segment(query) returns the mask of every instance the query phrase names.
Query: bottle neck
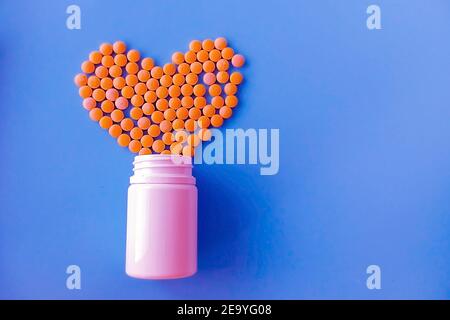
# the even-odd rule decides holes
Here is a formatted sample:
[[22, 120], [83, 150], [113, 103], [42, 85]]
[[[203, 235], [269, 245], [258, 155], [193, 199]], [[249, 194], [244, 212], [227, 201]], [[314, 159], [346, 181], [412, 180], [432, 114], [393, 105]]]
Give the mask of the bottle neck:
[[169, 155], [154, 154], [150, 155], [146, 155], [136, 156], [133, 163], [134, 167], [133, 169], [134, 173], [130, 178], [130, 184], [144, 184], [148, 183], [163, 184], [188, 184], [195, 185], [195, 179], [192, 175], [192, 159], [193, 158], [179, 155]]

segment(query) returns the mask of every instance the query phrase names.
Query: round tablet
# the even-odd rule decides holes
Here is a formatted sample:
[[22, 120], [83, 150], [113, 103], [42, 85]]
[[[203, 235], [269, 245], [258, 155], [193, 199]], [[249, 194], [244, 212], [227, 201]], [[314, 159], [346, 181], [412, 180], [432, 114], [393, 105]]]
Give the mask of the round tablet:
[[216, 84], [212, 84], [209, 88], [208, 91], [211, 96], [218, 96], [220, 95], [222, 90], [220, 86], [221, 85]]
[[175, 98], [170, 98], [169, 102], [169, 106], [170, 108], [175, 110], [181, 107], [181, 100], [177, 97], [173, 97]]
[[165, 87], [158, 87], [156, 90], [156, 94], [158, 98], [162, 99], [167, 97], [168, 95], [168, 89]]
[[223, 123], [223, 119], [220, 115], [216, 114], [211, 117], [211, 125], [214, 127], [220, 127]]
[[230, 81], [231, 83], [236, 85], [240, 84], [243, 80], [243, 77], [241, 73], [236, 71], [230, 75]]
[[212, 97], [211, 101], [211, 105], [215, 107], [217, 109], [223, 106], [224, 104], [224, 100], [221, 95]]
[[146, 85], [149, 91], [150, 90], [155, 91], [159, 86], [159, 81], [156, 79], [153, 78], [149, 79], [146, 83]]
[[148, 103], [154, 103], [157, 99], [157, 97], [155, 91], [147, 91], [144, 96], [144, 100]]
[[90, 76], [88, 79], [87, 83], [90, 88], [94, 89], [99, 87], [100, 85], [100, 79], [96, 76]]
[[151, 148], [143, 148], [139, 151], [139, 155], [148, 155], [152, 153], [153, 152], [149, 149]]
[[160, 80], [160, 84], [165, 87], [170, 87], [172, 84], [172, 77], [169, 75], [166, 74], [162, 76]]
[[98, 88], [93, 91], [92, 96], [96, 101], [100, 102], [104, 100], [105, 98], [105, 91], [102, 89]]
[[197, 124], [195, 120], [193, 119], [187, 119], [185, 122], [185, 129], [190, 132], [194, 132], [197, 126]]
[[161, 140], [155, 140], [152, 145], [152, 148], [155, 152], [160, 153], [164, 150], [165, 146], [164, 142]]
[[122, 41], [115, 41], [113, 45], [113, 51], [117, 54], [123, 54], [126, 50], [126, 44]]
[[210, 119], [206, 116], [202, 116], [197, 120], [198, 122], [198, 126], [201, 128], [208, 128], [210, 125]]
[[117, 139], [118, 144], [123, 147], [127, 147], [129, 144], [131, 140], [130, 136], [127, 134], [123, 133], [119, 135]]
[[236, 96], [232, 95], [227, 95], [225, 99], [225, 105], [229, 107], [234, 108], [238, 103], [238, 98]]
[[191, 64], [190, 67], [191, 72], [195, 74], [200, 74], [202, 71], [202, 64], [199, 62], [195, 62]]
[[127, 109], [128, 105], [128, 100], [126, 98], [122, 97], [118, 97], [115, 102], [115, 105], [117, 109], [123, 110]]
[[138, 127], [142, 129], [142, 130], [146, 130], [150, 127], [151, 123], [150, 119], [146, 117], [142, 117], [138, 119], [137, 123]]
[[132, 49], [128, 51], [127, 55], [127, 59], [132, 62], [136, 62], [140, 60], [140, 55], [139, 51], [135, 49]]
[[115, 89], [108, 89], [106, 92], [106, 98], [111, 101], [115, 101], [119, 96], [119, 92]]
[[89, 111], [89, 116], [91, 120], [95, 121], [99, 121], [103, 115], [103, 113], [101, 109], [99, 108], [94, 108]]
[[202, 109], [205, 105], [206, 107], [206, 98], [202, 96], [198, 97], [198, 96], [194, 98], [194, 106], [200, 109]]
[[164, 119], [164, 116], [162, 112], [160, 111], [154, 111], [151, 116], [151, 118], [152, 122], [157, 124], [161, 123]]
[[190, 65], [187, 63], [181, 63], [181, 64], [177, 66], [179, 67], [177, 69], [179, 73], [180, 74], [185, 76], [186, 75], [190, 72]]
[[173, 120], [172, 124], [172, 128], [177, 131], [180, 130], [184, 129], [184, 121], [181, 119], [176, 119], [174, 120]]
[[90, 61], [95, 64], [99, 64], [100, 63], [103, 56], [99, 51], [94, 51], [89, 54], [89, 61]]
[[231, 83], [227, 83], [224, 88], [224, 90], [225, 94], [230, 95], [234, 95], [237, 91], [237, 87], [236, 85]]
[[122, 77], [118, 77], [113, 79], [113, 85], [116, 89], [121, 90], [126, 84], [126, 82], [124, 78]]
[[86, 110], [90, 110], [96, 107], [96, 103], [97, 103], [92, 97], [88, 97], [88, 98], [83, 99], [82, 105]]
[[203, 39], [202, 45], [202, 49], [206, 51], [210, 51], [213, 50], [215, 45], [213, 40], [211, 39], [205, 39], [204, 41]]
[[216, 76], [217, 82], [223, 84], [227, 83], [229, 79], [229, 75], [228, 72], [224, 71], [219, 71]]
[[183, 120], [187, 119], [189, 115], [188, 110], [188, 109], [184, 107], [181, 107], [176, 110], [177, 119], [178, 118], [182, 120]]
[[180, 52], [176, 52], [172, 54], [172, 62], [177, 65], [178, 65], [184, 62], [184, 54]]
[[175, 142], [170, 145], [170, 152], [173, 154], [180, 154], [182, 150], [182, 144], [178, 142]]
[[238, 67], [239, 68], [243, 66], [245, 62], [245, 60], [244, 56], [240, 54], [237, 54], [233, 56], [231, 62], [234, 67]]
[[87, 74], [93, 73], [95, 69], [95, 65], [92, 62], [88, 61], [84, 61], [81, 66], [81, 70], [85, 73], [89, 73]]
[[114, 62], [116, 66], [123, 67], [128, 63], [128, 60], [125, 54], [117, 54], [114, 58]]
[[186, 62], [186, 63], [191, 64], [196, 61], [197, 57], [195, 52], [193, 51], [189, 51], [185, 53], [184, 58]]
[[115, 138], [119, 137], [119, 136], [122, 132], [122, 131], [121, 127], [117, 124], [113, 124], [109, 129], [108, 131], [111, 136]]
[[208, 129], [203, 128], [199, 130], [197, 134], [201, 141], [207, 141], [211, 140], [212, 134], [210, 130]]
[[201, 110], [195, 107], [194, 107], [189, 110], [189, 117], [194, 120], [197, 120], [202, 114]]
[[181, 100], [181, 105], [186, 108], [191, 108], [194, 104], [193, 98], [190, 96], [184, 96]]
[[190, 74], [186, 75], [185, 80], [187, 84], [194, 85], [198, 82], [198, 76], [194, 73], [188, 73]]
[[215, 68], [216, 67], [214, 62], [210, 60], [208, 60], [204, 62], [202, 66], [203, 71], [208, 73], [209, 72], [214, 72]]
[[195, 96], [199, 97], [200, 96], [204, 96], [206, 93], [206, 89], [204, 85], [200, 84], [196, 84], [193, 88], [193, 92]]
[[216, 65], [218, 70], [221, 71], [227, 71], [229, 68], [229, 63], [228, 61], [224, 59], [219, 59], [221, 60], [217, 61]]
[[79, 73], [81, 74], [77, 74], [74, 78], [74, 82], [78, 87], [85, 86], [87, 83], [87, 76], [85, 74]]
[[164, 113], [164, 118], [169, 121], [174, 121], [172, 120], [176, 119], [176, 111], [172, 108], [165, 110]]
[[208, 51], [204, 50], [199, 50], [201, 51], [197, 52], [196, 57], [197, 60], [202, 63], [208, 60], [209, 56], [209, 55]]
[[139, 81], [137, 76], [133, 74], [129, 74], [131, 75], [127, 75], [125, 79], [126, 80], [126, 84], [131, 87], [134, 87]]
[[115, 108], [114, 103], [108, 100], [104, 100], [101, 104], [101, 108], [103, 112], [107, 113], [111, 113]]
[[221, 50], [225, 49], [227, 46], [227, 40], [223, 37], [218, 37], [220, 38], [216, 38], [214, 42], [214, 45], [216, 49]]
[[99, 51], [104, 55], [111, 55], [113, 52], [113, 45], [109, 43], [102, 43], [99, 48]]
[[232, 115], [232, 110], [231, 108], [227, 106], [224, 106], [220, 108], [219, 113], [222, 118], [227, 119], [231, 117]]
[[80, 87], [79, 90], [79, 95], [83, 98], [87, 98], [91, 96], [92, 94], [92, 89], [88, 86], [85, 85], [85, 86]]
[[202, 42], [198, 40], [192, 40], [189, 44], [189, 49], [194, 52], [197, 52], [201, 50], [202, 48]]
[[130, 131], [134, 126], [134, 122], [129, 118], [124, 118], [120, 123], [121, 128], [125, 131]]
[[128, 62], [125, 67], [126, 70], [128, 74], [136, 74], [139, 70], [139, 65], [138, 67], [137, 63], [133, 62]]
[[188, 84], [184, 84], [181, 88], [181, 94], [184, 96], [188, 96], [192, 95], [193, 91], [193, 89], [192, 85]]
[[134, 88], [135, 93], [142, 96], [147, 92], [147, 88], [145, 84], [146, 83], [139, 82], [141, 83], [137, 83]]
[[137, 153], [141, 150], [142, 146], [140, 142], [141, 141], [135, 140], [131, 140], [128, 146], [129, 150], [133, 153]]
[[154, 112], [155, 108], [153, 104], [148, 102], [146, 103], [142, 106], [142, 110], [145, 115], [150, 115]]
[[168, 109], [169, 108], [169, 104], [167, 99], [163, 98], [164, 99], [159, 99], [156, 103], [156, 109], [158, 109], [160, 111], [164, 111]]
[[202, 110], [203, 115], [208, 117], [212, 117], [215, 113], [216, 111], [214, 107], [211, 105], [209, 104], [205, 106]]
[[232, 58], [234, 54], [234, 50], [232, 48], [228, 47], [224, 48], [221, 52], [223, 60], [224, 59], [228, 60], [232, 59]]
[[151, 68], [151, 76], [154, 78], [159, 80], [163, 75], [164, 73], [162, 68], [158, 66]]
[[135, 94], [131, 99], [131, 102], [133, 106], [137, 107], [141, 107], [144, 103], [144, 98], [140, 95]]
[[150, 136], [154, 138], [159, 136], [161, 132], [159, 126], [160, 125], [152, 124], [147, 131]]
[[215, 83], [216, 79], [216, 77], [214, 73], [205, 73], [203, 76], [203, 82], [207, 85], [211, 85]]
[[139, 119], [143, 116], [143, 112], [141, 108], [137, 107], [133, 107], [130, 111], [130, 118], [135, 119], [133, 120], [137, 120]]
[[112, 56], [106, 55], [107, 56], [103, 56], [102, 61], [101, 60], [102, 65], [108, 68], [112, 66], [113, 64], [114, 66], [114, 60]]
[[139, 127], [135, 127], [131, 129], [130, 134], [131, 138], [134, 139], [141, 139], [141, 138], [143, 135], [143, 131]]
[[171, 85], [168, 90], [168, 92], [170, 96], [170, 97], [175, 98], [179, 96], [180, 96], [181, 92], [181, 90], [179, 86], [175, 85]]
[[172, 123], [170, 121], [166, 120], [162, 120], [160, 124], [160, 128], [161, 132], [166, 133], [166, 132], [170, 132], [172, 129]]
[[147, 58], [149, 57], [142, 59], [141, 63], [141, 67], [145, 70], [151, 70], [154, 66], [154, 60], [151, 58]]
[[109, 129], [113, 124], [112, 120], [111, 119], [109, 116], [104, 116], [99, 120], [99, 124], [101, 128], [105, 129]]
[[112, 88], [113, 86], [113, 80], [110, 78], [108, 77], [104, 77], [106, 78], [101, 79], [100, 84], [101, 88], [105, 90], [108, 90]]
[[184, 131], [179, 131], [175, 133], [175, 141], [180, 142], [178, 143], [182, 143], [186, 142], [188, 134]]
[[124, 115], [123, 111], [117, 109], [113, 111], [112, 111], [110, 116], [113, 121], [118, 123], [124, 119]]
[[163, 66], [163, 70], [164, 74], [172, 76], [173, 75], [174, 75], [177, 69], [175, 65], [171, 63], [168, 63]]
[[99, 78], [101, 79], [107, 77], [109, 73], [108, 68], [107, 68], [104, 66], [98, 66], [95, 70], [95, 75]]
[[148, 81], [150, 78], [150, 72], [146, 70], [142, 70], [138, 71], [138, 72], [137, 76], [139, 80], [139, 81], [144, 82]]
[[183, 156], [187, 156], [191, 157], [194, 156], [194, 148], [188, 145], [187, 145], [183, 147], [182, 152]]
[[172, 77], [172, 81], [174, 85], [179, 86], [183, 85], [185, 81], [185, 77], [181, 74], [178, 73], [176, 74]]
[[143, 147], [151, 147], [151, 144], [152, 146], [154, 140], [152, 136], [148, 135], [143, 135], [141, 139], [140, 140], [141, 143]]
[[134, 94], [134, 89], [130, 86], [124, 86], [126, 87], [122, 88], [121, 93], [122, 97], [123, 97], [127, 99], [131, 99], [131, 98]]
[[214, 49], [209, 52], [209, 59], [213, 62], [217, 62], [222, 58], [221, 53], [219, 50], [215, 49]]

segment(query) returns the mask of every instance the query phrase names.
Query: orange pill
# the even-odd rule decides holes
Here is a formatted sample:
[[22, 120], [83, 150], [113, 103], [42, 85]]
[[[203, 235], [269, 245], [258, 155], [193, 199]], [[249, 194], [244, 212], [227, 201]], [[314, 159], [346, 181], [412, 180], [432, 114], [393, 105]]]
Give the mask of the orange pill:
[[189, 51], [187, 52], [186, 52], [184, 56], [184, 61], [185, 59], [186, 63], [191, 64], [196, 61], [197, 57], [195, 52], [193, 51]]
[[172, 125], [171, 121], [166, 120], [162, 120], [160, 124], [160, 128], [161, 132], [165, 132], [164, 133], [168, 132], [172, 130]]
[[150, 90], [155, 91], [159, 86], [159, 81], [156, 79], [152, 78], [150, 79], [146, 82], [147, 89], [148, 88]]
[[181, 74], [178, 73], [176, 74], [172, 77], [172, 81], [174, 85], [179, 86], [179, 87], [184, 84], [185, 80], [185, 77]]
[[113, 52], [113, 45], [109, 43], [102, 43], [99, 48], [99, 51], [104, 55], [111, 55]]
[[135, 94], [131, 99], [131, 102], [133, 106], [138, 107], [142, 106], [144, 103], [144, 98], [140, 95]]
[[229, 47], [224, 48], [221, 52], [222, 56], [222, 58], [227, 60], [231, 60], [234, 54], [234, 50], [231, 48]]
[[203, 71], [208, 73], [209, 72], [214, 72], [215, 68], [215, 63], [213, 61], [209, 60], [208, 60], [204, 62], [202, 66]]
[[98, 88], [100, 85], [100, 79], [96, 76], [90, 76], [87, 81], [88, 86], [93, 89]]
[[218, 37], [220, 38], [216, 38], [214, 42], [214, 47], [219, 50], [222, 50], [226, 48], [227, 46], [227, 40], [223, 37]]
[[77, 74], [74, 78], [74, 82], [78, 87], [85, 86], [87, 83], [87, 76], [85, 74], [79, 73], [81, 74]]
[[238, 98], [236, 96], [232, 95], [227, 95], [225, 99], [225, 105], [229, 107], [234, 108], [238, 103]]
[[224, 88], [224, 90], [225, 94], [229, 95], [233, 95], [236, 94], [237, 90], [237, 86], [236, 85], [231, 83], [227, 83]]
[[139, 51], [135, 49], [132, 49], [128, 51], [127, 55], [127, 59], [132, 62], [138, 62], [140, 59], [140, 53]]
[[177, 131], [180, 130], [184, 129], [184, 121], [181, 119], [176, 119], [174, 120], [173, 120], [172, 124], [172, 128]]
[[129, 150], [133, 153], [137, 153], [141, 150], [142, 146], [140, 142], [141, 141], [135, 140], [131, 140], [128, 146]]
[[111, 115], [110, 115], [113, 121], [118, 123], [124, 119], [124, 114], [122, 110], [119, 110], [117, 109], [113, 111], [112, 110]]
[[151, 58], [147, 58], [149, 57], [142, 59], [141, 63], [141, 67], [145, 70], [149, 71], [150, 70], [154, 67], [154, 60]]
[[103, 112], [108, 113], [109, 113], [113, 112], [115, 107], [113, 102], [108, 100], [104, 100], [101, 104], [101, 108]]
[[196, 121], [198, 122], [198, 126], [201, 128], [207, 128], [209, 127], [211, 122], [210, 123], [210, 118], [206, 116], [202, 116]]
[[202, 49], [208, 51], [209, 51], [213, 50], [215, 45], [214, 46], [214, 41], [210, 39], [205, 39], [204, 41], [203, 39], [202, 45]]
[[220, 96], [216, 96], [212, 97], [211, 101], [211, 105], [215, 107], [217, 109], [223, 106], [224, 104], [224, 99]]
[[179, 65], [177, 69], [179, 73], [180, 74], [184, 76], [188, 74], [190, 71], [190, 65], [186, 63], [183, 63]]
[[90, 61], [84, 61], [81, 66], [81, 70], [85, 73], [89, 73], [87, 74], [93, 73], [95, 69], [95, 65]]
[[82, 98], [86, 98], [90, 97], [92, 93], [92, 89], [88, 86], [83, 86], [79, 88], [79, 94]]
[[178, 143], [182, 143], [186, 142], [188, 134], [184, 131], [179, 131], [175, 133], [175, 141], [180, 142]]
[[149, 127], [148, 132], [148, 134], [152, 137], [154, 138], [159, 136], [161, 131], [160, 132], [160, 128], [159, 125], [153, 124]]
[[227, 119], [231, 117], [232, 115], [232, 110], [231, 108], [227, 106], [224, 106], [220, 108], [219, 113], [219, 114], [222, 118]]
[[179, 86], [173, 85], [169, 87], [168, 91], [169, 95], [173, 98], [177, 97], [181, 94], [181, 90]]
[[84, 98], [82, 103], [83, 107], [87, 110], [90, 110], [96, 107], [97, 103], [93, 98], [89, 97], [85, 99]]
[[182, 144], [178, 142], [175, 142], [170, 145], [170, 152], [173, 154], [180, 154], [182, 150]]
[[245, 62], [245, 58], [241, 54], [237, 54], [233, 56], [231, 61], [233, 66], [239, 68], [243, 66]]
[[95, 100], [99, 102], [104, 100], [105, 98], [105, 91], [102, 89], [98, 89], [100, 88], [93, 90], [92, 96]]
[[154, 103], [157, 99], [157, 97], [155, 91], [147, 91], [144, 96], [145, 101], [149, 103]]
[[151, 116], [151, 118], [152, 122], [157, 124], [161, 123], [164, 119], [164, 116], [162, 112], [160, 111], [154, 111]]
[[162, 76], [163, 76], [164, 72], [162, 68], [158, 66], [151, 68], [151, 76], [154, 78], [159, 80]]
[[217, 62], [222, 58], [221, 53], [219, 50], [215, 49], [214, 49], [209, 52], [209, 59], [213, 62]]
[[154, 103], [150, 103], [148, 102], [146, 103], [142, 106], [142, 110], [145, 115], [150, 115], [154, 112], [155, 108], [153, 104]]
[[220, 127], [223, 123], [223, 119], [220, 115], [216, 114], [211, 117], [211, 125], [214, 127]]
[[166, 74], [162, 76], [160, 80], [160, 84], [165, 87], [170, 87], [172, 84], [172, 77], [169, 75]]
[[175, 65], [171, 63], [168, 63], [163, 66], [163, 70], [164, 74], [172, 76], [173, 75], [174, 75], [177, 70], [177, 67]]
[[209, 56], [209, 55], [208, 51], [204, 50], [200, 50], [199, 53], [198, 51], [196, 57], [198, 61], [202, 63], [208, 60]]
[[212, 117], [215, 113], [216, 112], [215, 107], [209, 104], [205, 106], [202, 110], [203, 115], [208, 117]]
[[125, 131], [130, 131], [134, 126], [134, 125], [133, 121], [129, 118], [125, 118], [120, 122], [121, 128]]
[[144, 96], [144, 95], [147, 91], [147, 87], [146, 87], [145, 83], [140, 82], [136, 84], [134, 88], [135, 93], [139, 95]]
[[108, 55], [104, 56], [103, 55], [102, 62], [101, 60], [103, 66], [107, 67], [108, 68], [114, 65], [114, 58], [112, 56]]
[[114, 58], [114, 62], [116, 66], [123, 67], [128, 63], [128, 60], [125, 54], [117, 54]]
[[195, 97], [194, 102], [194, 106], [200, 109], [202, 109], [206, 104], [206, 98], [204, 97]]
[[128, 74], [135, 74], [139, 71], [139, 67], [137, 63], [133, 62], [129, 62], [127, 63], [125, 68]]
[[176, 111], [173, 109], [171, 108], [164, 111], [164, 118], [169, 121], [173, 121], [176, 117]]
[[113, 45], [113, 51], [117, 54], [123, 54], [126, 50], [126, 44], [122, 41], [115, 41]]
[[217, 65], [217, 69], [220, 71], [227, 71], [229, 68], [229, 63], [228, 61], [224, 59], [220, 59], [216, 64]]
[[134, 90], [133, 88], [129, 86], [124, 86], [126, 87], [123, 87], [121, 91], [121, 95], [127, 99], [131, 99], [131, 98], [134, 94]]
[[158, 87], [156, 90], [156, 94], [158, 98], [162, 99], [167, 97], [168, 95], [168, 89], [165, 87]]
[[152, 153], [152, 151], [148, 148], [143, 148], [139, 151], [139, 155], [148, 155]]
[[195, 134], [190, 134], [187, 138], [187, 142], [190, 146], [195, 147], [199, 145], [200, 141], [199, 137]]
[[188, 76], [187, 74], [185, 80], [187, 84], [194, 85], [198, 82], [198, 77], [197, 75], [193, 73], [189, 73]]
[[190, 67], [191, 72], [195, 74], [200, 74], [202, 71], [202, 64], [199, 62], [195, 62], [191, 64]]
[[107, 77], [109, 73], [108, 68], [107, 68], [103, 66], [98, 66], [95, 71], [95, 75], [101, 79]]
[[197, 120], [202, 114], [201, 110], [195, 107], [194, 107], [189, 110], [189, 117], [194, 120]]
[[128, 134], [122, 133], [122, 135], [121, 133], [117, 139], [118, 144], [123, 147], [127, 147], [129, 144], [131, 140], [130, 136]]
[[194, 156], [194, 148], [191, 146], [188, 145], [183, 147], [182, 152], [183, 156], [187, 156], [190, 157]]
[[193, 88], [193, 92], [195, 96], [199, 97], [200, 96], [204, 96], [206, 93], [206, 89], [204, 85], [200, 84], [196, 84]]
[[168, 109], [169, 108], [169, 104], [167, 99], [158, 99], [156, 103], [156, 109], [158, 109], [160, 111], [164, 111]]
[[152, 145], [152, 148], [155, 152], [160, 153], [165, 149], [165, 145], [163, 141], [161, 140], [155, 140]]
[[138, 119], [137, 123], [138, 127], [142, 129], [142, 130], [146, 130], [150, 127], [151, 123], [150, 119], [146, 117], [142, 117]]
[[120, 126], [116, 124], [113, 124], [109, 129], [108, 131], [111, 136], [115, 138], [118, 138], [122, 132], [122, 130]]
[[192, 40], [189, 44], [189, 49], [194, 52], [197, 52], [201, 50], [202, 48], [202, 42], [198, 40]]
[[181, 107], [176, 110], [177, 119], [178, 118], [182, 120], [184, 120], [188, 118], [189, 114], [188, 109], [184, 107]]
[[131, 138], [137, 140], [141, 139], [142, 135], [143, 137], [143, 132], [141, 128], [137, 127], [134, 127], [130, 132], [130, 134]]
[[89, 61], [90, 61], [95, 64], [99, 64], [100, 63], [103, 56], [99, 51], [94, 51], [89, 54]]
[[205, 73], [203, 76], [203, 81], [205, 84], [210, 86], [211, 85], [215, 83], [216, 81], [216, 77], [214, 73]]
[[185, 122], [185, 129], [190, 132], [194, 132], [197, 126], [196, 121], [193, 119], [187, 119]]
[[105, 129], [109, 129], [113, 124], [113, 123], [110, 117], [108, 116], [104, 116], [99, 120], [99, 124], [101, 128]]
[[169, 101], [169, 107], [175, 110], [181, 107], [181, 100], [177, 97], [173, 98], [172, 97]]
[[102, 110], [99, 108], [94, 108], [89, 111], [89, 115], [90, 119], [94, 121], [98, 121], [102, 118], [103, 114]]
[[211, 96], [218, 96], [220, 95], [222, 90], [220, 86], [221, 85], [215, 84], [214, 84], [209, 87], [208, 91]]
[[136, 120], [140, 119], [143, 115], [143, 112], [141, 108], [137, 107], [133, 107], [130, 111], [130, 117], [135, 120]]
[[240, 84], [243, 80], [243, 75], [239, 72], [235, 71], [237, 72], [233, 72], [230, 76], [230, 81], [231, 83], [236, 85]]
[[102, 79], [101, 78], [100, 84], [101, 88], [105, 90], [111, 89], [113, 85], [113, 80], [111, 78], [107, 77], [106, 77]]
[[186, 108], [190, 108], [194, 105], [194, 101], [192, 97], [190, 96], [184, 96], [181, 100], [181, 105]]
[[134, 74], [130, 74], [126, 76], [125, 81], [126, 79], [126, 84], [131, 87], [133, 87], [139, 82], [138, 77]]
[[212, 134], [210, 130], [208, 129], [203, 128], [199, 130], [197, 134], [200, 140], [204, 141], [208, 141], [211, 140]]
[[119, 96], [119, 91], [118, 93], [117, 89], [111, 88], [106, 91], [106, 98], [111, 101], [115, 101], [117, 100]]
[[126, 84], [126, 82], [124, 78], [122, 77], [118, 77], [113, 79], [113, 85], [116, 89], [121, 90]]
[[143, 147], [147, 147], [145, 148], [151, 147], [151, 144], [152, 146], [154, 140], [152, 136], [148, 135], [144, 135], [140, 140], [141, 143]]
[[183, 96], [188, 96], [192, 95], [193, 91], [193, 89], [192, 85], [188, 84], [184, 84], [181, 88], [181, 92]]
[[148, 81], [150, 78], [150, 72], [146, 70], [140, 70], [137, 75], [137, 76], [139, 80], [139, 81], [144, 82]]
[[184, 54], [180, 52], [176, 52], [172, 54], [172, 62], [177, 65], [178, 65], [184, 62]]
[[219, 71], [216, 76], [217, 81], [222, 84], [227, 83], [229, 79], [229, 75], [228, 72], [224, 71]]

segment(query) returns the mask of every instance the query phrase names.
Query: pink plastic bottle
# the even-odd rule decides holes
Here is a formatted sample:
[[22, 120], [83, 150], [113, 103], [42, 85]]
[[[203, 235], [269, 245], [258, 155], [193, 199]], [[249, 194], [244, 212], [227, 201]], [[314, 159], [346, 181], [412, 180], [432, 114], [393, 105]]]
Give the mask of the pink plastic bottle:
[[130, 186], [128, 190], [127, 227], [126, 262], [126, 272], [129, 276], [144, 279], [171, 279], [187, 277], [193, 275], [197, 270], [197, 189], [195, 185], [195, 179], [192, 175], [192, 159], [188, 157], [156, 154], [136, 156], [134, 162], [134, 174], [130, 179]]

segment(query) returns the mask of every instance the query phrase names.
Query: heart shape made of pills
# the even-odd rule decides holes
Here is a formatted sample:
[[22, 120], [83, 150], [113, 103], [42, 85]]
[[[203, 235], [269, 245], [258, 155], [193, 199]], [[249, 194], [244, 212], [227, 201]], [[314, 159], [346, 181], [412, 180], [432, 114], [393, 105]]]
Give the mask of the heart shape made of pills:
[[172, 62], [158, 67], [152, 58], [142, 58], [138, 50], [134, 49], [127, 50], [126, 44], [122, 41], [101, 44], [98, 51], [91, 52], [88, 59], [81, 64], [82, 73], [77, 74], [74, 80], [79, 89], [79, 94], [83, 99], [82, 106], [89, 111], [89, 117], [109, 133], [123, 147], [128, 147], [130, 151], [141, 155], [150, 153], [194, 155], [195, 148], [200, 142], [211, 140], [211, 132], [208, 127], [220, 127], [225, 119], [229, 119], [238, 103], [237, 92], [238, 86], [243, 80], [242, 74], [234, 69], [242, 67], [245, 61], [243, 56], [235, 53], [224, 38], [218, 38], [214, 40], [208, 39], [202, 41], [194, 40], [189, 43], [189, 51], [172, 53]]

